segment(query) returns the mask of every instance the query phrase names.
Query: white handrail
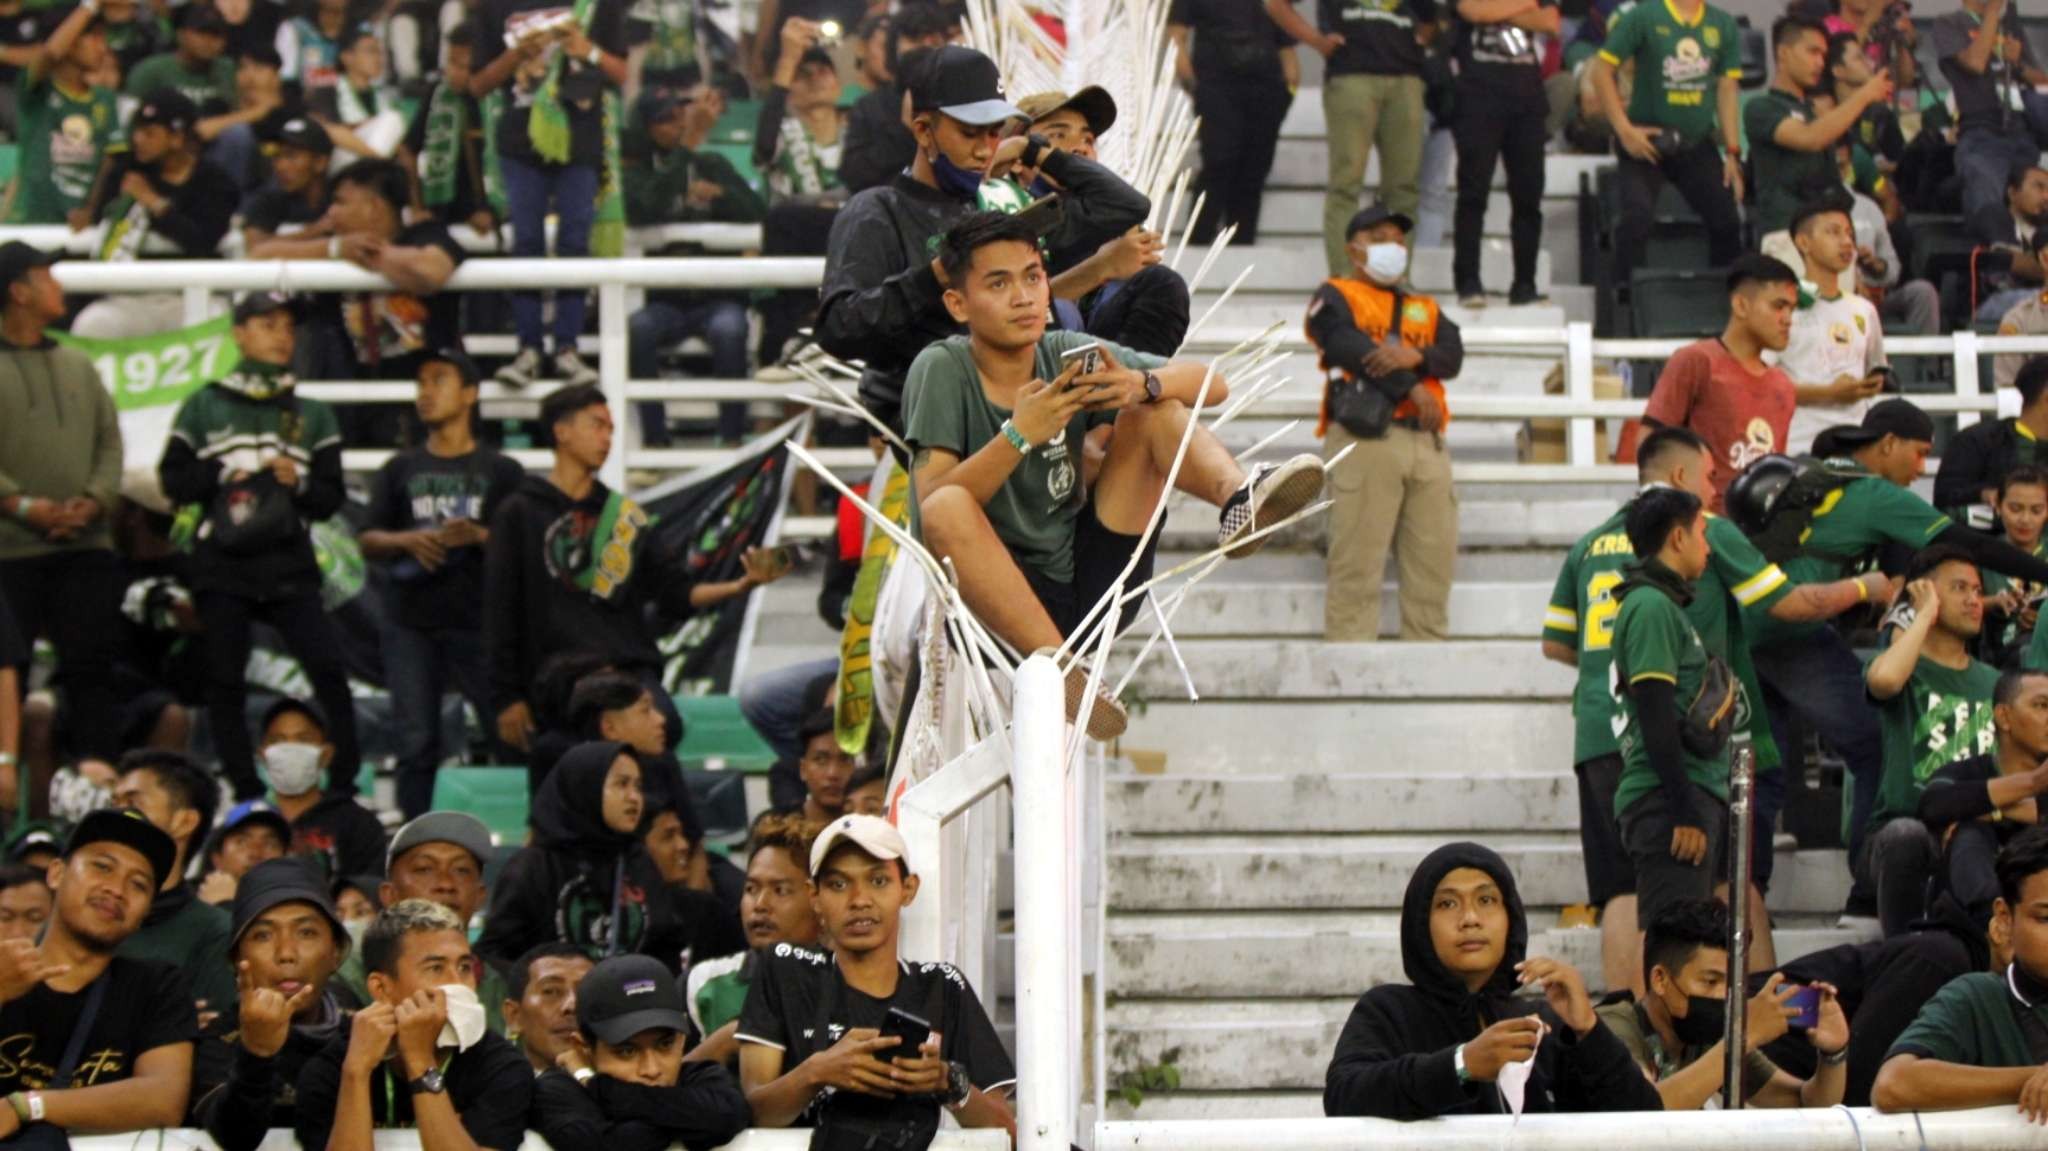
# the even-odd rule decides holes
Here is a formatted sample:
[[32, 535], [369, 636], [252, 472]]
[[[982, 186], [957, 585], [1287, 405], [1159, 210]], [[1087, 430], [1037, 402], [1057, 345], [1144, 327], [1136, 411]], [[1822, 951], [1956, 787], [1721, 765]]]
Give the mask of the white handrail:
[[[72, 1135], [69, 1139], [71, 1151], [218, 1151], [217, 1145], [202, 1129], [179, 1128], [148, 1130], [115, 1135]], [[806, 1151], [813, 1133], [807, 1129], [753, 1129], [746, 1130], [718, 1151]], [[1008, 1151], [1008, 1134], [998, 1130], [953, 1130], [941, 1130], [931, 1145], [932, 1151]], [[375, 1151], [422, 1151], [423, 1146], [417, 1129], [380, 1129], [373, 1132]], [[291, 1129], [272, 1129], [259, 1146], [259, 1151], [302, 1151]], [[556, 1151], [544, 1139], [529, 1131], [518, 1151]], [[564, 1148], [559, 1151], [586, 1151], [581, 1148]]]
[[[783, 256], [740, 259], [717, 257], [545, 258], [499, 258], [469, 261], [457, 268], [442, 291], [539, 291], [620, 287], [720, 290], [816, 288], [822, 280], [824, 258]], [[185, 291], [230, 292], [272, 290], [331, 292], [390, 291], [393, 286], [383, 277], [341, 260], [239, 261], [209, 260], [147, 260], [107, 263], [65, 260], [53, 265], [53, 273], [67, 291], [110, 294]]]
[[1364, 1119], [1229, 1120], [1156, 1122], [1104, 1122], [1096, 1125], [1095, 1151], [1135, 1148], [1169, 1148], [1178, 1151], [1338, 1151], [1392, 1147], [1422, 1151], [1582, 1151], [1588, 1147], [1647, 1148], [1662, 1151], [1862, 1151], [1908, 1151], [1927, 1147], [1968, 1148], [1974, 1151], [2048, 1149], [2048, 1128], [2026, 1122], [2011, 1105], [1959, 1112], [1883, 1114], [1864, 1108], [1592, 1113], [1457, 1117], [1417, 1122]]
[[[762, 248], [762, 225], [757, 224], [703, 222], [699, 223], [656, 225], [629, 228], [626, 234], [627, 249], [638, 252], [676, 243], [692, 243], [714, 252], [738, 253]], [[64, 225], [17, 225], [0, 227], [0, 242], [18, 241], [46, 251], [84, 256], [93, 251], [101, 229], [95, 228], [74, 232]], [[495, 254], [504, 252], [503, 233], [479, 233], [464, 222], [449, 226], [450, 235], [468, 252], [475, 254]], [[221, 245], [225, 250], [231, 242], [239, 249], [239, 236], [232, 236]], [[555, 225], [551, 217], [547, 228], [551, 244]]]
[[1016, 1065], [1018, 1073], [1018, 1151], [1066, 1151], [1075, 1135], [1079, 1027], [1078, 886], [1074, 878], [1082, 847], [1075, 818], [1075, 773], [1066, 753], [1066, 679], [1053, 659], [1042, 654], [1029, 657], [1015, 670], [1012, 715], [1012, 786], [1015, 813]]

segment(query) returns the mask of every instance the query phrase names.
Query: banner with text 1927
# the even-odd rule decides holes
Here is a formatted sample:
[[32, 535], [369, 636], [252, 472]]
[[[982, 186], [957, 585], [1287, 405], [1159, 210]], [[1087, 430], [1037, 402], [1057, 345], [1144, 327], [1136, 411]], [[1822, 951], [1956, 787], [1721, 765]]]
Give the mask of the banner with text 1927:
[[115, 400], [123, 439], [125, 469], [154, 469], [159, 461], [179, 405], [193, 393], [230, 372], [239, 362], [240, 354], [232, 338], [230, 317], [223, 315], [196, 325], [148, 336], [120, 339], [90, 339], [51, 329], [47, 334], [58, 344], [77, 349], [90, 359]]
[[[692, 584], [730, 581], [743, 575], [741, 558], [748, 548], [773, 544], [778, 512], [784, 501], [791, 460], [784, 441], [803, 438], [808, 416], [787, 422], [743, 446], [738, 460], [721, 468], [692, 473], [664, 483], [634, 496], [654, 521], [645, 544], [655, 555], [674, 559], [663, 567], [686, 574]], [[755, 595], [732, 598], [669, 629], [660, 637], [664, 688], [674, 694], [728, 694], [736, 687], [733, 673]]]

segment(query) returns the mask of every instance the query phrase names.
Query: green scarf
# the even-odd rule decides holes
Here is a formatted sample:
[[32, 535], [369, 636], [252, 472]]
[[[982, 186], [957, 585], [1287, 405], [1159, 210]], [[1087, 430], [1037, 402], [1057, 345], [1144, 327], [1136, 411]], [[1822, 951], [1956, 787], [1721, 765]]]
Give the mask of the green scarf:
[[636, 547], [639, 537], [653, 523], [647, 513], [635, 502], [619, 492], [610, 492], [591, 534], [587, 561], [575, 577], [576, 586], [601, 601], [608, 601], [629, 583], [633, 575]]
[[620, 136], [624, 126], [622, 103], [617, 93], [608, 89], [603, 96], [604, 156], [589, 244], [592, 257], [608, 259], [619, 258], [625, 254], [626, 220], [623, 193]]
[[[559, 164], [568, 162], [571, 149], [571, 132], [567, 112], [559, 96], [560, 83], [568, 62], [566, 53], [557, 48], [554, 52], [545, 77], [531, 105], [528, 127], [529, 137], [536, 155], [543, 160]], [[576, 0], [572, 12], [572, 21], [587, 34], [594, 14], [595, 0]]]
[[102, 214], [107, 224], [95, 257], [102, 262], [128, 261], [137, 259], [150, 232], [153, 219], [147, 209], [132, 197], [119, 192]]
[[501, 88], [484, 96], [479, 102], [479, 109], [482, 120], [483, 158], [483, 173], [486, 200], [499, 219], [509, 218], [508, 203], [502, 176], [501, 155], [497, 133], [497, 128], [505, 112], [506, 99], [505, 90]]
[[424, 146], [420, 163], [421, 181], [425, 203], [433, 208], [453, 203], [458, 188], [463, 145], [468, 126], [468, 100], [445, 82], [434, 89], [426, 115]]
[[267, 401], [292, 391], [297, 381], [287, 365], [261, 363], [243, 358], [234, 370], [216, 382], [219, 386], [256, 401]]

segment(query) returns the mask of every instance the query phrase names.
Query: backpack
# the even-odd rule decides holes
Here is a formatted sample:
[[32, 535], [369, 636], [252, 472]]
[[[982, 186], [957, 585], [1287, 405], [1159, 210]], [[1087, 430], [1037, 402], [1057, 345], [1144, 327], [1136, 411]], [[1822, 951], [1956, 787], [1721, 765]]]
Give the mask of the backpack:
[[[1831, 495], [1868, 474], [1859, 469], [1842, 469], [1810, 457], [1796, 459], [1774, 454], [1759, 459], [1741, 473], [1729, 487], [1724, 503], [1731, 517], [1770, 563], [1780, 564], [1800, 555], [1824, 555], [1803, 544], [1815, 513]], [[1859, 557], [1828, 555], [1824, 557], [1851, 563]]]

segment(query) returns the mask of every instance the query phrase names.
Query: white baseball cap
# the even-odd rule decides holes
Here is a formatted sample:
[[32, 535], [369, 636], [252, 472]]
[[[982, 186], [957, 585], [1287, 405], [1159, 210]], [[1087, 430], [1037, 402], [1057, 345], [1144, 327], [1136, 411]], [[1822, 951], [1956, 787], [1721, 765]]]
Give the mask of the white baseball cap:
[[809, 872], [815, 878], [832, 851], [843, 843], [850, 842], [878, 860], [901, 860], [908, 873], [907, 846], [898, 829], [881, 817], [854, 814], [840, 817], [832, 821], [814, 842], [810, 855]]

